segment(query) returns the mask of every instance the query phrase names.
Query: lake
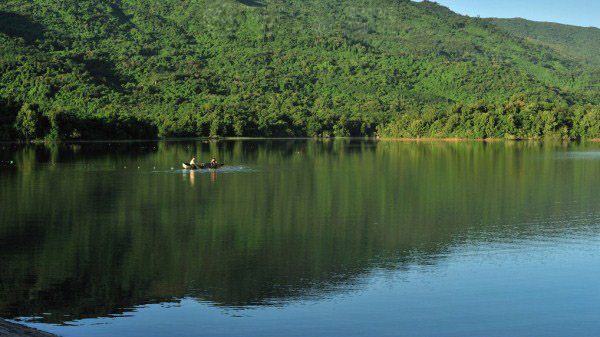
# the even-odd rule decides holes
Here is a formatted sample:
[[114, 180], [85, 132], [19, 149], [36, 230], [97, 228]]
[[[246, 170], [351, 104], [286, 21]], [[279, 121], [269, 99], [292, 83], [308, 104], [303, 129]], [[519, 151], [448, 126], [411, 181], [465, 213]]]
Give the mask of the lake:
[[[142, 142], [102, 142], [25, 145], [0, 143], [0, 316], [64, 336], [585, 336], [597, 336], [600, 326], [600, 143], [576, 144], [521, 142], [427, 142], [356, 140], [189, 140]], [[214, 157], [227, 164], [221, 170], [189, 172], [180, 167], [193, 156], [204, 162]]]

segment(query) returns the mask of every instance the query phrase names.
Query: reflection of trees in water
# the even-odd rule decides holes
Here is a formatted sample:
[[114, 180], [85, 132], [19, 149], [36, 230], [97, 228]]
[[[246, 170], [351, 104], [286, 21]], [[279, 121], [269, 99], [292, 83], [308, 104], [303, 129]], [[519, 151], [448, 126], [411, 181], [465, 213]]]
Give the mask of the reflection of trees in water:
[[[178, 175], [117, 172], [92, 174], [71, 164], [56, 169], [44, 165], [37, 171], [38, 153], [26, 148], [12, 154], [21, 168], [9, 176], [1, 176], [0, 242], [0, 268], [7, 272], [0, 277], [0, 312], [6, 316], [29, 316], [43, 312], [53, 313], [45, 321], [62, 322], [68, 313], [71, 319], [116, 313], [134, 305], [191, 296], [225, 306], [267, 305], [349, 288], [375, 267], [406, 268], [419, 264], [433, 264], [466, 240], [484, 241], [492, 237], [519, 239], [564, 229], [564, 222], [580, 212], [594, 210], [593, 187], [598, 184], [597, 164], [591, 161], [568, 161], [550, 160], [557, 148], [533, 144], [437, 143], [415, 143], [343, 141], [282, 141], [202, 142], [157, 143], [143, 151], [132, 144], [122, 152], [100, 151], [96, 157], [88, 147], [92, 144], [80, 144], [78, 150], [58, 147], [55, 163], [74, 163], [82, 152], [88, 153], [85, 163], [110, 167], [132, 162], [146, 167], [175, 165], [192, 153], [198, 158], [215, 156], [228, 163], [242, 164], [259, 168], [253, 173], [221, 175], [213, 185], [208, 174], [197, 174], [194, 189]], [[555, 219], [542, 223], [537, 219]]]

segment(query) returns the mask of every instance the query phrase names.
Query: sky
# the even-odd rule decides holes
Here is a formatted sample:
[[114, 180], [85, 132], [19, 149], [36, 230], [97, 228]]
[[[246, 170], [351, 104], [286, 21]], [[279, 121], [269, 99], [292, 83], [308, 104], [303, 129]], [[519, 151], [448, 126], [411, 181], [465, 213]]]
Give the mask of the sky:
[[545, 21], [576, 25], [585, 27], [589, 26], [600, 27], [600, 0], [434, 0], [460, 14], [472, 16], [510, 18], [519, 17], [536, 21]]

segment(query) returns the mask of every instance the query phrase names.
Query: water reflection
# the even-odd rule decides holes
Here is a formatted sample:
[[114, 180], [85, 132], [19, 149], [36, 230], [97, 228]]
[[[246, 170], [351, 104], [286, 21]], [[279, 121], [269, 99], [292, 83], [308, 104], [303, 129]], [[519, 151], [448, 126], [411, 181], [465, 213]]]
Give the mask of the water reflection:
[[194, 170], [190, 170], [189, 176], [190, 178], [190, 184], [193, 188], [195, 184], [195, 174], [196, 174]]
[[[342, 141], [254, 141], [118, 143], [93, 143], [41, 146], [21, 146], [2, 151], [2, 161], [15, 161], [15, 168], [3, 168], [0, 177], [0, 291], [0, 316], [10, 317], [43, 315], [38, 320], [55, 323], [121, 313], [135, 305], [170, 301], [186, 297], [212, 302], [215, 306], [236, 307], [275, 305], [360, 288], [365, 276], [375, 269], [409, 270], [423, 266], [436, 266], [467, 246], [466, 254], [477, 254], [476, 247], [498, 245], [499, 249], [526, 249], [532, 241], [551, 243], [590, 232], [597, 233], [600, 221], [598, 160], [555, 160], [557, 153], [593, 149], [595, 145], [545, 145], [534, 143], [410, 143], [346, 140]], [[242, 165], [253, 170], [237, 171], [184, 172], [184, 179], [169, 168], [180, 163], [190, 153], [198, 153], [198, 157], [217, 157], [237, 168]]]

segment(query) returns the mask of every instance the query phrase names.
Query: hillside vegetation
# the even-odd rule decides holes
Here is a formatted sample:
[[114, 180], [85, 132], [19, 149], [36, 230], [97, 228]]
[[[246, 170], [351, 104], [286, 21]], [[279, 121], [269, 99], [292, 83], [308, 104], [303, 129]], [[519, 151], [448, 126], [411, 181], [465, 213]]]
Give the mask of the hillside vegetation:
[[488, 20], [460, 16], [435, 3], [400, 0], [185, 0], [4, 0], [0, 5], [0, 135], [6, 139], [138, 138], [176, 136], [344, 136], [429, 137], [583, 138], [600, 136], [600, 86], [591, 61], [505, 30]]
[[547, 46], [572, 58], [587, 62], [595, 66], [600, 65], [600, 29], [593, 27], [581, 27], [556, 23], [531, 21], [519, 18], [511, 19], [505, 19], [495, 18], [490, 20], [502, 29], [510, 33]]

